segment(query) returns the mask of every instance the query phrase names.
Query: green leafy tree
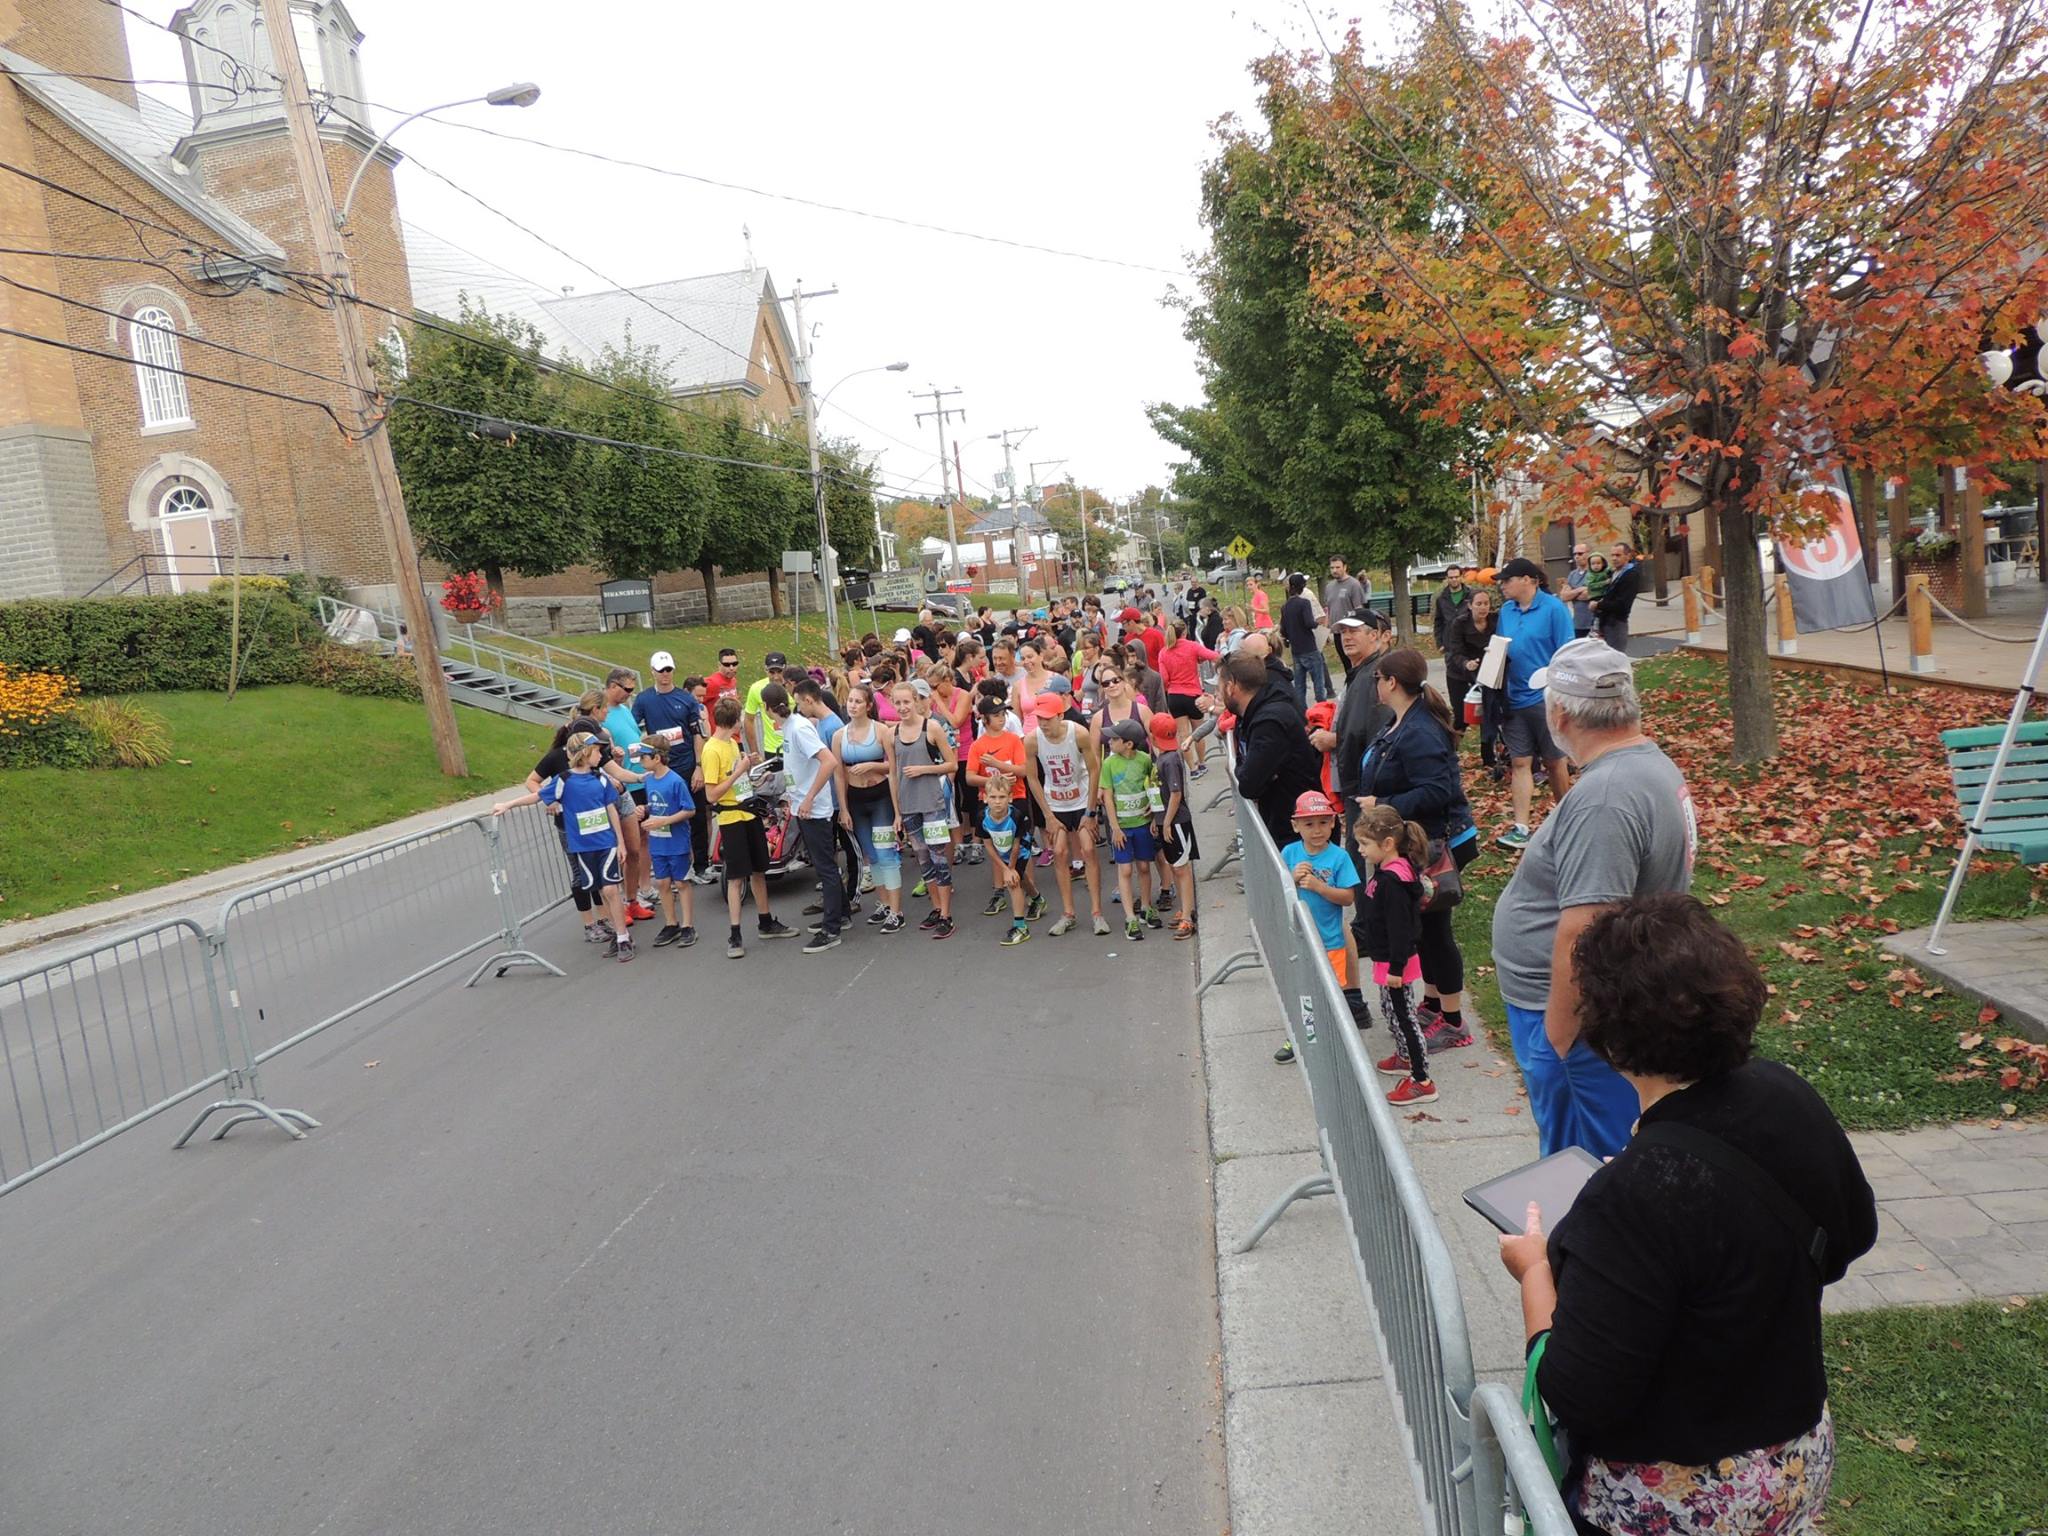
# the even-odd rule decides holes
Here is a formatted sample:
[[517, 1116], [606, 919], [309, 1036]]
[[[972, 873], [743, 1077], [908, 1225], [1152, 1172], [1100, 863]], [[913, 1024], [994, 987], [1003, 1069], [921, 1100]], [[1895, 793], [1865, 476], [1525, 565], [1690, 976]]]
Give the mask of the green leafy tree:
[[1221, 130], [1221, 152], [1204, 172], [1202, 208], [1212, 243], [1198, 270], [1197, 292], [1184, 303], [1184, 330], [1201, 354], [1206, 399], [1198, 406], [1153, 405], [1149, 412], [1156, 431], [1188, 456], [1175, 472], [1174, 488], [1183, 509], [1181, 555], [1189, 539], [1207, 549], [1241, 535], [1253, 543], [1257, 562], [1317, 568], [1331, 555], [1343, 554], [1356, 568], [1389, 567], [1393, 572], [1397, 620], [1407, 629], [1406, 566], [1453, 544], [1466, 499], [1454, 465], [1469, 446], [1467, 432], [1425, 412], [1396, 353], [1366, 347], [1315, 292], [1296, 199], [1313, 186], [1316, 150], [1301, 122], [1299, 98], [1282, 74], [1268, 72], [1260, 133], [1230, 123]]
[[716, 493], [715, 513], [696, 562], [704, 581], [709, 618], [717, 619], [716, 581], [720, 570], [768, 572], [772, 613], [781, 615], [780, 559], [784, 549], [808, 547], [816, 538], [796, 533], [800, 519], [807, 523], [813, 513], [806, 451], [787, 441], [752, 430], [736, 413], [708, 419], [704, 436], [708, 450], [726, 461], [711, 466]]
[[[505, 572], [534, 577], [554, 574], [583, 559], [590, 549], [590, 527], [584, 504], [573, 492], [575, 451], [571, 443], [539, 432], [493, 433], [475, 423], [401, 402], [394, 406], [387, 424], [410, 520], [425, 552], [457, 570], [482, 570], [492, 589], [502, 594]], [[530, 326], [466, 304], [452, 334], [421, 329], [414, 343], [404, 393], [418, 399], [499, 420], [561, 426], [560, 401], [539, 367], [541, 336]]]
[[718, 486], [709, 463], [674, 456], [692, 450], [696, 436], [670, 402], [671, 382], [654, 349], [635, 350], [629, 337], [624, 349], [606, 349], [593, 373], [616, 388], [605, 389], [570, 379], [568, 412], [581, 432], [645, 446], [635, 449], [580, 444], [576, 464], [577, 491], [589, 524], [593, 561], [613, 577], [652, 577], [698, 564], [717, 501]]
[[829, 535], [842, 566], [872, 567], [877, 555], [875, 522], [877, 483], [874, 468], [861, 462], [854, 442], [830, 441], [820, 448]]

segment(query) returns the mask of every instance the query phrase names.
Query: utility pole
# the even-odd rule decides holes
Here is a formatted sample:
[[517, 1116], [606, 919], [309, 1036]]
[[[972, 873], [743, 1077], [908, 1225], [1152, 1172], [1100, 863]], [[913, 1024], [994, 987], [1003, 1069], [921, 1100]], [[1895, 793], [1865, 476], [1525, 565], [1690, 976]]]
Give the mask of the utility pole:
[[1164, 557], [1161, 505], [1160, 501], [1155, 501], [1153, 509], [1155, 526], [1155, 554], [1158, 566], [1160, 579], [1163, 584], [1166, 579], [1166, 564]]
[[[1038, 506], [1043, 517], [1043, 489], [1038, 479], [1038, 472], [1041, 468], [1057, 466], [1068, 462], [1064, 459], [1048, 461], [1033, 461], [1029, 466], [1029, 489], [1031, 493], [1030, 499], [1033, 505]], [[1052, 596], [1051, 583], [1048, 575], [1045, 585], [1045, 591], [1049, 602]], [[1085, 514], [1083, 520], [1085, 541]], [[1066, 552], [1063, 547], [1063, 564]], [[1046, 519], [1049, 527], [1049, 518]]]
[[957, 577], [959, 570], [958, 529], [952, 489], [947, 483], [947, 464], [945, 423], [951, 417], [966, 418], [964, 408], [948, 408], [943, 405], [943, 398], [963, 393], [961, 389], [941, 390], [933, 386], [928, 392], [911, 392], [914, 399], [929, 394], [933, 401], [933, 410], [916, 413], [915, 420], [920, 423], [928, 417], [934, 418], [938, 439], [943, 493], [946, 499], [949, 535], [949, 576]]
[[[1028, 598], [1030, 594], [1028, 579], [1025, 575], [1019, 549], [1020, 522], [1012, 456], [1012, 450], [1038, 429], [1034, 428], [1002, 429], [998, 434], [989, 434], [989, 440], [1001, 440], [1004, 457], [1004, 485], [1011, 519], [1012, 541], [1012, 563], [1018, 574], [1020, 598]], [[1012, 434], [1016, 434], [1016, 443], [1012, 443]]]
[[423, 580], [386, 427], [370, 407], [377, 394], [343, 237], [336, 227], [333, 194], [287, 0], [260, 0], [277, 65], [286, 120], [309, 235], [322, 276], [330, 282], [339, 297], [331, 304], [344, 378], [353, 397], [344, 407], [355, 419], [367, 458], [376, 510], [409, 636], [432, 737], [443, 773], [466, 778], [467, 764], [441, 664], [434, 621], [423, 590]]
[[804, 299], [836, 295], [836, 287], [805, 293], [799, 278], [791, 296], [799, 346], [797, 370], [805, 408], [810, 474], [819, 549], [819, 568], [823, 588], [828, 656], [838, 656], [840, 645], [836, 575], [836, 564], [830, 540], [817, 431], [817, 404], [811, 360], [811, 336], [803, 315]]
[[[953, 481], [954, 488], [953, 497], [948, 503], [949, 519], [954, 515], [955, 511], [964, 512], [964, 471], [962, 467], [959, 440], [955, 438], [952, 447]], [[992, 544], [985, 541], [984, 549], [992, 554]], [[956, 541], [954, 556], [957, 565], [958, 557]], [[956, 568], [955, 577], [959, 574]]]

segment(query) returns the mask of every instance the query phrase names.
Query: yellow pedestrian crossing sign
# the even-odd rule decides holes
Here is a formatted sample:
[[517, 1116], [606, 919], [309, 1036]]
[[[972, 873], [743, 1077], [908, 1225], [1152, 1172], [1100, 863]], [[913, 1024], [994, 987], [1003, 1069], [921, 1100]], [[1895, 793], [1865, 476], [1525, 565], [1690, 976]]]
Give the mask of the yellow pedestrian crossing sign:
[[1253, 546], [1241, 535], [1234, 538], [1227, 547], [1227, 553], [1233, 561], [1244, 562], [1252, 552]]

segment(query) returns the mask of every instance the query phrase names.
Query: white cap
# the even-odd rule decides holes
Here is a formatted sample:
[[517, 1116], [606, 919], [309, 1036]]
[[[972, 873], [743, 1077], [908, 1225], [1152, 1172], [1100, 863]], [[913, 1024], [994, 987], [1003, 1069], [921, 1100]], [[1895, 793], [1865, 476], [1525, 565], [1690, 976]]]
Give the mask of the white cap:
[[674, 669], [675, 664], [673, 656], [665, 650], [654, 652], [650, 659], [650, 670], [656, 672]]
[[910, 629], [900, 626], [895, 632], [892, 638], [892, 643], [901, 643], [908, 642], [913, 638]]

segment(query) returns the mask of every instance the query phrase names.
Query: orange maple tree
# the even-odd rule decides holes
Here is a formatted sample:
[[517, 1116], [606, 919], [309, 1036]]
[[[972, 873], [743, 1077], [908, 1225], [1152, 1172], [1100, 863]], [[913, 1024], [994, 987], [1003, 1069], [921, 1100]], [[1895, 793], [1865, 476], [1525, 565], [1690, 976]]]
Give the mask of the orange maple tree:
[[[1502, 473], [1534, 479], [1578, 516], [1624, 528], [1642, 514], [1700, 512], [1718, 520], [1726, 568], [1734, 760], [1766, 759], [1778, 750], [1766, 659], [1760, 537], [1817, 534], [1846, 471], [1922, 462], [1975, 465], [2048, 456], [2042, 404], [1992, 389], [1974, 358], [2048, 312], [2043, 0], [1513, 0], [1496, 24], [1449, 0], [1407, 0], [1398, 47], [1375, 54], [1355, 32], [1330, 52], [1268, 60], [1317, 129], [1322, 172], [1303, 200], [1319, 292], [1367, 345], [1399, 347], [1419, 364], [1429, 408], [1493, 433]], [[1615, 476], [1616, 421], [1625, 421], [1629, 474]]]

